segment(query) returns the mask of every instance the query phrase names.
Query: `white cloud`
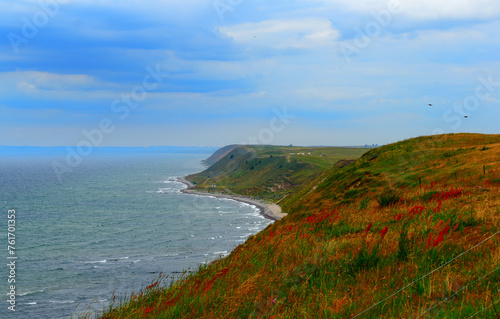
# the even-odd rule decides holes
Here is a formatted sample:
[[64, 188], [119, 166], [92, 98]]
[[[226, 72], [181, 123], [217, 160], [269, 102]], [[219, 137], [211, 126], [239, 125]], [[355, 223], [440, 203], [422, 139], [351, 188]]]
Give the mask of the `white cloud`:
[[0, 73], [0, 83], [4, 84], [8, 87], [12, 88], [13, 83], [17, 89], [24, 92], [27, 90], [34, 90], [38, 89], [43, 90], [57, 90], [79, 88], [85, 88], [97, 83], [94, 78], [88, 75], [80, 74], [68, 75], [34, 71], [17, 71], [15, 72], [8, 72]]
[[295, 48], [306, 49], [331, 45], [339, 38], [339, 32], [335, 30], [329, 21], [325, 19], [315, 18], [303, 18], [305, 19], [282, 20], [270, 20], [253, 23], [247, 23], [231, 26], [220, 27], [220, 31], [233, 39], [237, 43], [249, 46], [267, 47], [277, 49]]
[[418, 19], [428, 20], [441, 19], [478, 19], [485, 20], [494, 18], [500, 16], [500, 2], [497, 0], [362, 0], [358, 1], [346, 0], [325, 0], [324, 3], [330, 6], [336, 6], [340, 5], [354, 12], [370, 13], [377, 12], [384, 9], [388, 9], [390, 5], [400, 4], [403, 15]]
[[364, 98], [375, 95], [370, 88], [357, 87], [337, 86], [333, 86], [331, 87], [319, 87], [299, 89], [296, 93], [299, 99], [316, 100], [330, 101], [345, 100]]

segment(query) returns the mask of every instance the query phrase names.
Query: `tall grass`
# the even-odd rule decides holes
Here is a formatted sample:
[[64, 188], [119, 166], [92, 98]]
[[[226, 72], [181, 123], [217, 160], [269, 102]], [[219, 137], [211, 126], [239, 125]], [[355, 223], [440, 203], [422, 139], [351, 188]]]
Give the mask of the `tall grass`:
[[[500, 155], [500, 136], [453, 135], [453, 136], [419, 138], [386, 146], [348, 166], [332, 170], [317, 183], [318, 187], [297, 198], [286, 218], [276, 222], [238, 247], [229, 255], [170, 285], [157, 285], [131, 297], [118, 308], [108, 311], [103, 318], [416, 318], [468, 318], [497, 318], [500, 305], [500, 235], [495, 236], [499, 231], [500, 184], [492, 181], [500, 180], [500, 170], [490, 170], [485, 178], [481, 178], [483, 165], [498, 167]], [[347, 185], [355, 186], [367, 189], [346, 203], [344, 195]], [[452, 159], [461, 177], [456, 180], [444, 163]], [[370, 177], [370, 182], [360, 185], [360, 174]], [[409, 164], [398, 161], [402, 158], [417, 158]], [[474, 145], [486, 145], [488, 150], [472, 149]], [[389, 196], [387, 189], [398, 189], [397, 195]], [[424, 153], [417, 146], [423, 143], [428, 147]], [[446, 151], [453, 156], [442, 156]], [[461, 148], [469, 151], [453, 151]]]

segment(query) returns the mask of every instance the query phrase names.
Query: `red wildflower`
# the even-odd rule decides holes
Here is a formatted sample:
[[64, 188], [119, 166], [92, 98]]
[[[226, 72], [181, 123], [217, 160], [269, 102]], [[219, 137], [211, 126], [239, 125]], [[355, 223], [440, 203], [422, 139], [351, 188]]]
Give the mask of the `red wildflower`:
[[414, 207], [410, 209], [409, 214], [410, 216], [415, 215], [420, 215], [425, 208], [425, 206], [414, 206]]
[[158, 285], [158, 282], [154, 282], [154, 283], [146, 287], [146, 291], [147, 290], [151, 289]]
[[[438, 236], [433, 242], [432, 247], [436, 247], [440, 242], [444, 240], [444, 234], [445, 236], [448, 232], [450, 228], [450, 226], [446, 226], [438, 235]], [[448, 222], [447, 225], [449, 222], [448, 220]]]
[[440, 205], [441, 207], [442, 202], [443, 201], [439, 200], [437, 207], [433, 209], [434, 213], [438, 212], [440, 209]]
[[404, 214], [396, 214], [394, 217], [394, 218], [396, 221], [400, 221], [402, 219], [403, 215]]
[[432, 243], [432, 237], [433, 233], [431, 232], [429, 235], [428, 240], [427, 238], [427, 243], [426, 248], [430, 248]]
[[436, 247], [444, 238], [445, 237], [441, 234], [439, 234], [437, 238], [434, 241], [432, 247]]
[[146, 316], [153, 311], [152, 307], [147, 307], [144, 311], [144, 316]]
[[225, 268], [217, 272], [215, 276], [210, 280], [206, 283], [204, 290], [204, 292], [207, 292], [211, 288], [213, 284], [216, 280], [218, 278], [224, 276], [228, 273], [230, 269], [229, 268]]
[[366, 237], [371, 228], [373, 224], [373, 223], [374, 222], [370, 223], [367, 227], [365, 231], [365, 233], [363, 237], [363, 239]]
[[170, 300], [165, 303], [165, 306], [168, 306], [166, 307], [170, 306], [175, 303], [180, 299], [180, 297], [176, 297], [176, 298]]
[[383, 240], [383, 239], [388, 231], [388, 227], [386, 226], [385, 228], [380, 231], [381, 240]]
[[365, 232], [368, 233], [370, 230], [373, 224], [373, 223], [374, 222], [370, 223], [367, 227]]

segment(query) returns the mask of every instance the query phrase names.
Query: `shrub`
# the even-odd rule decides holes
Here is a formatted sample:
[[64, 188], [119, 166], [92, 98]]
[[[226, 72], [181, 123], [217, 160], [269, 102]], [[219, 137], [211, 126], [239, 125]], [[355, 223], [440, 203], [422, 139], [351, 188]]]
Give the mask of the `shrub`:
[[391, 191], [387, 191], [382, 194], [378, 195], [376, 199], [380, 206], [383, 207], [387, 207], [396, 203], [400, 200], [400, 196], [395, 193], [396, 192]]
[[408, 237], [408, 232], [407, 228], [403, 228], [400, 233], [397, 256], [398, 260], [402, 261], [406, 261], [408, 258], [410, 251], [410, 247], [411, 243]]

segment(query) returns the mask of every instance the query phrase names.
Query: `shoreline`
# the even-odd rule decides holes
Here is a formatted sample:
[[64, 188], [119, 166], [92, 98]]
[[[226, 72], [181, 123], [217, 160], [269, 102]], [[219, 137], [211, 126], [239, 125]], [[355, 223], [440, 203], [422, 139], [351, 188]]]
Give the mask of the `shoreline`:
[[183, 177], [178, 177], [177, 181], [186, 185], [188, 187], [181, 190], [182, 193], [203, 196], [211, 196], [217, 198], [221, 198], [228, 199], [236, 201], [241, 202], [255, 206], [259, 209], [261, 215], [266, 218], [275, 221], [280, 219], [287, 215], [286, 213], [282, 213], [281, 206], [274, 204], [267, 204], [262, 202], [255, 199], [240, 196], [228, 195], [217, 194], [193, 190], [194, 184], [187, 180]]

